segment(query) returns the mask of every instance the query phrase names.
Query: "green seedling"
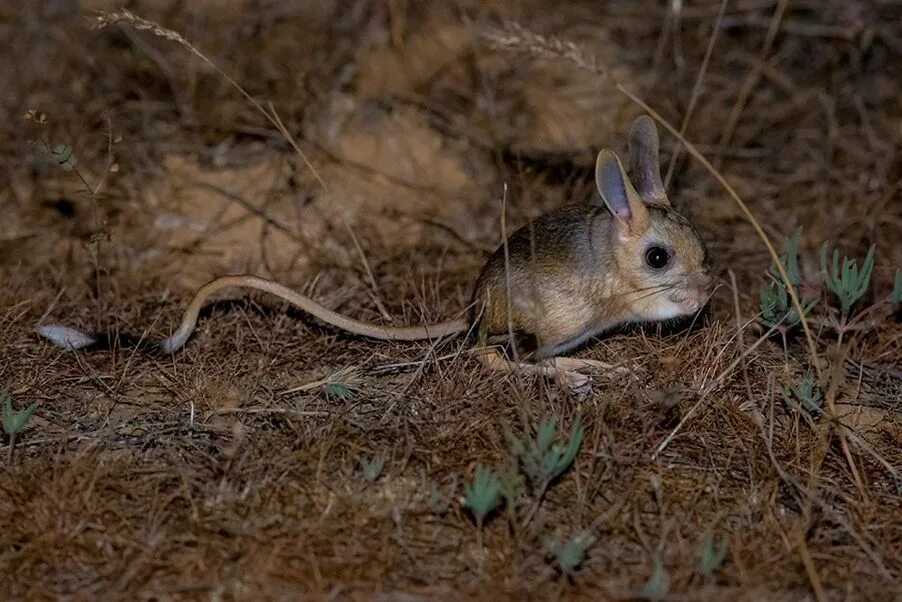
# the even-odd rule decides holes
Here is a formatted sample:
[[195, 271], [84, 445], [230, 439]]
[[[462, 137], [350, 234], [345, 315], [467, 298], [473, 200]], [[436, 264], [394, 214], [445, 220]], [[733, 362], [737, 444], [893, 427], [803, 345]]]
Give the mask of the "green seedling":
[[838, 250], [834, 250], [832, 256], [832, 263], [828, 262], [829, 250], [829, 241], [821, 247], [820, 254], [821, 266], [827, 287], [836, 295], [840, 302], [843, 316], [848, 316], [852, 306], [862, 297], [867, 290], [869, 284], [874, 262], [875, 245], [872, 245], [859, 270], [857, 259], [844, 257], [840, 263], [840, 255]]
[[520, 462], [526, 475], [537, 488], [541, 489], [561, 474], [571, 465], [577, 454], [583, 438], [583, 429], [578, 415], [566, 443], [555, 442], [556, 427], [554, 418], [544, 419], [540, 424], [535, 439], [520, 439], [511, 433], [507, 434], [510, 447], [513, 454]]
[[719, 542], [715, 542], [713, 529], [710, 524], [705, 530], [699, 551], [698, 562], [698, 570], [704, 577], [709, 578], [719, 569], [725, 559], [729, 544], [729, 541], [727, 537], [722, 538]]
[[[783, 281], [775, 261], [773, 259], [769, 268], [770, 283], [760, 289], [759, 296], [762, 323], [769, 328], [777, 328], [783, 336], [800, 323], [803, 316], [808, 314], [816, 302], [810, 299], [800, 299], [802, 314], [795, 307], [787, 290], [787, 284]], [[801, 273], [798, 260], [802, 229], [798, 228], [786, 241], [784, 253], [780, 257], [780, 261], [787, 275], [790, 284], [797, 292], [801, 279]]]
[[477, 546], [480, 553], [479, 559], [481, 571], [484, 563], [483, 540], [483, 526], [485, 518], [500, 504], [502, 484], [498, 476], [490, 469], [478, 464], [473, 482], [464, 484], [463, 491], [464, 495], [463, 502], [464, 506], [468, 508], [475, 518], [477, 531]]
[[522, 475], [517, 471], [516, 466], [506, 468], [502, 473], [501, 478], [501, 495], [504, 501], [508, 521], [512, 527], [516, 526], [517, 513], [520, 508], [524, 493], [524, 483]]
[[641, 596], [646, 599], [653, 600], [661, 600], [665, 598], [669, 592], [670, 580], [669, 576], [663, 565], [659, 552], [656, 552], [653, 557], [653, 570], [651, 575], [641, 590]]
[[473, 515], [476, 520], [478, 529], [481, 530], [484, 519], [498, 506], [501, 500], [501, 494], [502, 484], [497, 475], [490, 469], [478, 463], [474, 479], [471, 483], [464, 484], [463, 491], [464, 495], [463, 502]]
[[77, 165], [78, 161], [72, 149], [69, 145], [62, 144], [58, 144], [51, 149], [51, 155], [61, 168], [66, 171], [72, 171]]
[[807, 316], [817, 301], [810, 299], [799, 300], [803, 313], [801, 315], [792, 302], [786, 289], [780, 282], [772, 281], [769, 285], [759, 290], [759, 299], [762, 323], [769, 328], [776, 327], [783, 332], [787, 332], [799, 324], [803, 315]]
[[888, 297], [888, 301], [891, 303], [902, 303], [902, 269], [896, 269], [895, 274], [894, 282], [894, 286], [893, 290]]
[[314, 381], [280, 392], [284, 395], [301, 392], [313, 391], [318, 389], [322, 391], [328, 400], [344, 400], [356, 394], [361, 390], [362, 380], [360, 373], [356, 366], [346, 366], [319, 380]]
[[506, 433], [511, 451], [518, 460], [535, 491], [535, 503], [523, 522], [524, 526], [529, 523], [537, 510], [550, 484], [571, 465], [580, 448], [584, 432], [579, 415], [575, 420], [567, 442], [555, 442], [556, 427], [554, 418], [544, 419], [540, 424], [534, 439], [521, 439], [509, 432]]
[[856, 261], [843, 256], [841, 268], [839, 262], [838, 253], [834, 250], [832, 266], [827, 265], [826, 244], [822, 249], [821, 263], [826, 272], [829, 267], [829, 272], [826, 277], [830, 290], [834, 292], [839, 300], [842, 309], [838, 318], [833, 311], [830, 317], [841, 343], [844, 333], [856, 328], [866, 316], [885, 305], [902, 303], [902, 270], [896, 269], [894, 276], [894, 283], [892, 291], [884, 297], [878, 299], [872, 304], [850, 316], [849, 311], [867, 289], [873, 267], [873, 254], [875, 249], [873, 245], [863, 263], [860, 271]]
[[816, 413], [821, 410], [823, 399], [821, 392], [817, 388], [813, 376], [806, 376], [794, 385], [792, 385], [788, 391], [784, 390], [782, 394], [784, 401], [789, 405], [793, 407], [800, 407], [811, 413]]
[[327, 398], [332, 399], [344, 400], [355, 394], [358, 390], [352, 383], [346, 382], [330, 382], [323, 385], [323, 390]]
[[[799, 285], [801, 281], [801, 273], [798, 261], [799, 255], [799, 249], [801, 240], [802, 228], [798, 227], [795, 231], [785, 242], [785, 249], [784, 253], [780, 255], [779, 259], [788, 277], [789, 281], [794, 287]], [[782, 277], [777, 267], [776, 263], [772, 258], [769, 272], [772, 278], [776, 281], [781, 281]]]
[[369, 483], [375, 482], [381, 474], [384, 466], [385, 457], [381, 455], [378, 455], [371, 458], [364, 456], [358, 456], [357, 461], [362, 473], [364, 480]]
[[327, 398], [331, 400], [345, 400], [360, 392], [362, 381], [359, 370], [354, 366], [349, 366], [339, 370], [322, 381], [323, 391]]
[[585, 530], [579, 532], [564, 542], [556, 538], [550, 539], [546, 544], [546, 548], [548, 552], [549, 556], [553, 557], [554, 564], [565, 574], [569, 576], [573, 574], [583, 563], [587, 550], [595, 543], [596, 539], [591, 532]]
[[[839, 302], [839, 309], [827, 308], [827, 312], [834, 328], [839, 335], [841, 344], [843, 335], [861, 322], [864, 317], [885, 304], [902, 303], [902, 270], [896, 270], [892, 292], [868, 307], [852, 315], [852, 309], [868, 290], [874, 264], [875, 246], [871, 247], [860, 266], [858, 259], [841, 256], [838, 250], [831, 250], [828, 241], [820, 247], [820, 268], [827, 291], [833, 294]], [[816, 302], [815, 298], [800, 296], [801, 313], [797, 310], [791, 300], [790, 289], [798, 291], [804, 288], [798, 261], [801, 236], [801, 229], [797, 229], [785, 244], [785, 252], [778, 258], [788, 278], [788, 284], [780, 277], [777, 263], [772, 260], [769, 270], [769, 281], [759, 292], [761, 322], [766, 326], [780, 332], [785, 347], [787, 333], [794, 328], [809, 314]]]
[[2, 423], [3, 429], [9, 437], [9, 461], [11, 461], [14, 452], [17, 436], [27, 425], [30, 419], [39, 404], [35, 401], [25, 409], [20, 411], [14, 411], [12, 407], [12, 400], [7, 394], [0, 394], [0, 399], [3, 405], [2, 414]]

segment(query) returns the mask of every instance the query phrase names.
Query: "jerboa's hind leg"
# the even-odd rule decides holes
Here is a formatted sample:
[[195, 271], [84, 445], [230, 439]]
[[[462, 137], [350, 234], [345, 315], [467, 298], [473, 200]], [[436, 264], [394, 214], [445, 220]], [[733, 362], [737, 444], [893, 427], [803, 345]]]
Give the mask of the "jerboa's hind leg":
[[530, 374], [552, 378], [562, 385], [577, 393], [587, 393], [591, 388], [591, 377], [579, 370], [598, 370], [612, 368], [609, 364], [592, 360], [561, 357], [541, 360], [537, 363], [509, 360], [498, 348], [490, 347], [474, 351], [483, 365], [490, 370], [508, 373], [518, 372], [524, 374]]

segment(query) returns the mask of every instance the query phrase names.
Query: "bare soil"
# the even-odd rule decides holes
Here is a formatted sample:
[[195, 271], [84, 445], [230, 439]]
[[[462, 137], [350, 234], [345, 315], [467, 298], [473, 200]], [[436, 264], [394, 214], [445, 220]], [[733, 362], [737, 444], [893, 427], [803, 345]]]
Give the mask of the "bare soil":
[[[802, 273], [816, 279], [818, 246], [828, 239], [852, 257], [878, 246], [873, 276], [863, 306], [889, 293], [902, 258], [902, 4], [895, 0], [732, 0], [715, 30], [720, 1], [611, 2], [338, 0], [334, 2], [134, 0], [131, 11], [180, 33], [266, 107], [270, 102], [305, 157], [214, 69], [175, 42], [123, 25], [94, 31], [85, 17], [116, 6], [106, 1], [47, 0], [0, 5], [0, 208], [0, 386], [18, 410], [35, 401], [39, 406], [12, 451], [4, 433], [0, 450], [0, 599], [208, 600], [315, 599], [465, 599], [902, 600], [902, 324], [899, 311], [876, 311], [840, 340], [818, 309], [810, 328], [826, 390], [841, 425], [787, 404], [783, 392], [814, 370], [811, 349], [798, 331], [762, 341], [758, 298], [771, 258], [747, 217], [712, 175], [665, 132], [661, 155], [674, 204], [692, 220], [709, 246], [719, 286], [705, 314], [688, 325], [623, 329], [591, 342], [575, 355], [630, 366], [629, 372], [594, 374], [592, 392], [582, 397], [534, 375], [488, 373], [464, 350], [465, 340], [396, 344], [348, 336], [262, 295], [236, 291], [211, 304], [186, 349], [167, 359], [119, 346], [112, 351], [63, 353], [35, 335], [38, 323], [57, 322], [94, 331], [161, 337], [171, 333], [195, 287], [221, 274], [250, 273], [274, 278], [351, 317], [400, 326], [460, 316], [482, 262], [508, 232], [554, 207], [593, 198], [592, 161], [603, 146], [625, 154], [628, 125], [643, 110], [616, 89], [621, 83], [678, 128], [717, 167], [776, 245], [802, 225]], [[459, 500], [478, 463], [509, 473], [516, 464], [504, 432], [529, 433], [550, 416], [568, 433], [578, 416], [586, 432], [575, 462], [543, 495], [526, 486], [517, 508], [502, 507], [487, 519], [480, 547], [475, 521]], [[494, 49], [481, 34], [507, 22], [573, 43], [596, 58], [607, 79], [562, 58]], [[549, 548], [585, 530], [595, 538], [578, 568], [564, 573]], [[706, 577], [698, 566], [708, 528], [728, 545], [723, 561]], [[383, 458], [377, 479], [365, 479], [360, 458]], [[51, 151], [68, 145], [78, 162], [70, 172]]]

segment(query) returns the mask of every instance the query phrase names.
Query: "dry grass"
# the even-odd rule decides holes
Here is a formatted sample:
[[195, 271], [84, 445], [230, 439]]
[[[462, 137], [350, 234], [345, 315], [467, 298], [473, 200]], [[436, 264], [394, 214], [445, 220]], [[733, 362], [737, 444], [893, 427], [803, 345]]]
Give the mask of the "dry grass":
[[[713, 165], [775, 242], [804, 225], [802, 271], [816, 273], [816, 247], [827, 238], [857, 256], [878, 244], [873, 290], [889, 291], [895, 266], [902, 266], [898, 113], [902, 10], [892, 2], [729, 1], [702, 78], [699, 74], [722, 2], [687, 3], [677, 15], [652, 2], [566, 2], [549, 14], [540, 2], [418, 4], [402, 2], [266, 3], [266, 7], [145, 0], [129, 9], [180, 34], [218, 67], [146, 32], [111, 27], [93, 32], [66, 1], [0, 9], [0, 41], [9, 49], [0, 98], [5, 114], [46, 113], [46, 123], [14, 118], [3, 123], [0, 251], [0, 385], [20, 406], [41, 402], [0, 479], [2, 599], [244, 599], [623, 598], [662, 595], [675, 599], [898, 599], [902, 569], [902, 338], [898, 313], [880, 313], [841, 340], [814, 318], [811, 342], [824, 361], [824, 388], [841, 426], [789, 409], [781, 393], [813, 368], [804, 338], [762, 341], [755, 317], [770, 254], [710, 172], [684, 152], [673, 169], [672, 198], [703, 232], [722, 283], [705, 318], [686, 329], [628, 329], [589, 344], [579, 356], [636, 366], [630, 374], [601, 375], [583, 399], [536, 378], [486, 374], [455, 339], [436, 345], [378, 343], [342, 335], [259, 296], [225, 298], [211, 307], [185, 352], [164, 360], [133, 352], [61, 354], [35, 337], [33, 327], [44, 318], [93, 329], [161, 336], [175, 323], [193, 287], [215, 275], [243, 270], [277, 278], [356, 318], [401, 324], [452, 318], [464, 307], [486, 249], [498, 245], [501, 190], [506, 183], [508, 229], [565, 202], [585, 200], [593, 191], [588, 164], [601, 145], [624, 149], [623, 133], [639, 109], [614, 89], [614, 80], [649, 104]], [[551, 415], [568, 430], [579, 413], [586, 434], [574, 463], [536, 506], [531, 492], [513, 520], [504, 508], [487, 521], [481, 551], [473, 522], [457, 498], [479, 462], [500, 469], [512, 463], [504, 430], [527, 431]], [[503, 22], [517, 22], [558, 49], [539, 58], [499, 53], [481, 35]], [[545, 550], [552, 537], [565, 540], [585, 529], [596, 538], [579, 569], [563, 576]], [[708, 526], [730, 542], [723, 562], [709, 578], [699, 573], [697, 556]], [[54, 166], [41, 140], [74, 148], [78, 173]], [[370, 483], [360, 471], [359, 458], [385, 458], [381, 474]], [[216, 71], [231, 76], [260, 107], [256, 112]], [[561, 53], [609, 74], [600, 81]], [[674, 136], [664, 136], [665, 163], [676, 148]]]

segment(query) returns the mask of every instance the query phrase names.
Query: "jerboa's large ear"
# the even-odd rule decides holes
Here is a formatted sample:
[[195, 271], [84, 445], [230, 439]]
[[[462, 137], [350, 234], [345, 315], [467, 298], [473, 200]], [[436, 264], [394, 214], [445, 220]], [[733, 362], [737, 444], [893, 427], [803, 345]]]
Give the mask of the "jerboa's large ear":
[[616, 154], [611, 149], [604, 149], [597, 156], [595, 175], [597, 188], [605, 204], [614, 217], [622, 234], [633, 236], [641, 235], [648, 228], [648, 215], [647, 210], [626, 175], [622, 165]]
[[635, 120], [632, 126], [629, 143], [631, 171], [633, 181], [640, 196], [645, 203], [665, 205], [670, 205], [661, 179], [659, 161], [659, 141], [657, 129], [652, 119], [646, 115], [642, 115]]

